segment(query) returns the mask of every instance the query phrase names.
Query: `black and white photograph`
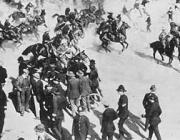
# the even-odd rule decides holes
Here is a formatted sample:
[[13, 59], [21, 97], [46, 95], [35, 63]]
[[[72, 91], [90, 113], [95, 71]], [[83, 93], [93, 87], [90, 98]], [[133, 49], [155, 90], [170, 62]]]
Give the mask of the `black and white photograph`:
[[178, 140], [180, 137], [180, 72], [180, 0], [0, 0], [0, 140]]

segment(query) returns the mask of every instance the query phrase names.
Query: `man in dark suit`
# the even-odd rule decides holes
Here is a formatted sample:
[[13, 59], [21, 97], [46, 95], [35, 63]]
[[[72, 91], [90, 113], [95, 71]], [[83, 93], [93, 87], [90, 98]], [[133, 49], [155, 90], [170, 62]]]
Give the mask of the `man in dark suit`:
[[69, 78], [67, 86], [67, 94], [70, 101], [71, 106], [72, 110], [72, 115], [75, 116], [77, 112], [77, 109], [80, 105], [80, 80], [74, 76], [76, 75], [71, 71], [68, 71], [70, 72], [66, 75], [70, 77]]
[[62, 121], [64, 120], [64, 116], [63, 109], [67, 109], [66, 108], [68, 105], [68, 103], [66, 99], [63, 94], [64, 94], [64, 92], [62, 88], [58, 82], [59, 81], [54, 81], [54, 84], [51, 91], [53, 96], [53, 105], [52, 122], [52, 130], [55, 134], [57, 136], [58, 140], [61, 140], [62, 138]]
[[2, 134], [4, 123], [5, 115], [5, 111], [7, 108], [7, 98], [5, 93], [3, 89], [3, 87], [5, 83], [7, 76], [7, 72], [5, 68], [3, 68], [0, 64], [0, 140], [2, 136]]
[[112, 108], [109, 108], [109, 105], [106, 103], [104, 103], [105, 108], [106, 108], [102, 115], [102, 125], [101, 129], [102, 135], [102, 140], [106, 140], [108, 136], [108, 140], [113, 140], [114, 130], [115, 132], [115, 127], [113, 122], [116, 118], [117, 120], [117, 115], [116, 111]]
[[149, 126], [150, 124], [149, 129], [149, 135], [148, 140], [151, 140], [153, 135], [153, 133], [154, 133], [157, 139], [157, 140], [161, 140], [161, 135], [160, 135], [158, 126], [161, 121], [160, 116], [162, 112], [161, 108], [158, 102], [153, 101], [155, 100], [150, 99], [150, 101], [152, 104], [150, 108], [149, 113], [145, 115], [148, 119], [149, 117]]
[[[154, 85], [153, 84], [150, 88], [150, 92], [146, 94], [145, 95], [143, 101], [143, 105], [145, 109], [145, 113], [148, 117], [149, 115], [148, 116], [152, 103], [150, 101], [150, 100], [154, 100], [155, 102], [159, 103], [158, 98], [155, 92], [156, 92], [156, 86]], [[149, 118], [147, 117], [146, 116], [145, 128], [145, 132], [147, 130], [149, 122]]]
[[118, 125], [119, 129], [120, 137], [123, 136], [124, 136], [124, 134], [129, 138], [131, 138], [131, 135], [124, 129], [123, 125], [128, 117], [129, 116], [128, 105], [128, 98], [126, 94], [125, 96], [125, 92], [127, 91], [124, 87], [123, 85], [120, 85], [117, 90], [118, 94], [120, 94], [120, 98], [118, 104], [118, 108], [117, 110], [118, 116], [120, 119]]
[[74, 117], [72, 129], [72, 135], [75, 139], [76, 140], [88, 140], [88, 139], [90, 140], [91, 137], [89, 132], [90, 130], [90, 123], [88, 118], [89, 117], [85, 116], [84, 112], [85, 113], [82, 107], [79, 107], [78, 110], [78, 115], [77, 113], [75, 117]]
[[43, 83], [40, 77], [40, 74], [38, 73], [34, 73], [33, 76], [33, 78], [31, 78], [31, 83], [33, 92], [36, 97], [36, 99], [39, 104], [39, 108], [40, 110], [39, 114], [40, 116], [37, 115], [38, 114], [36, 111], [36, 116], [36, 117], [40, 117], [40, 119], [41, 121], [44, 115], [43, 112], [44, 108], [43, 107], [43, 103], [45, 100], [45, 96], [43, 88]]
[[88, 109], [88, 111], [90, 110], [90, 106], [89, 95], [92, 93], [91, 88], [91, 81], [88, 76], [84, 76], [84, 75], [83, 71], [79, 70], [77, 73], [78, 77], [79, 75], [80, 83], [80, 91], [82, 103], [83, 108], [87, 111]]

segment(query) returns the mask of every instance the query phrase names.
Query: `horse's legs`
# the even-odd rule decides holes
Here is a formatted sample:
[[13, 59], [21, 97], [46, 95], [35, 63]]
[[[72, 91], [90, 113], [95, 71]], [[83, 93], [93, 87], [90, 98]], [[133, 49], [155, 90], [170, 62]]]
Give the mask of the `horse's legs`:
[[155, 49], [153, 49], [153, 56], [156, 61], [155, 55], [157, 50]]
[[129, 45], [125, 40], [124, 42], [126, 45], [126, 49], [127, 49]]
[[180, 62], [180, 47], [178, 47], [178, 59]]
[[120, 42], [120, 43], [123, 47], [124, 48], [120, 51], [123, 52], [125, 49], [125, 47], [123, 43], [124, 42]]
[[163, 62], [164, 60], [163, 54], [159, 52], [160, 55], [162, 59]]

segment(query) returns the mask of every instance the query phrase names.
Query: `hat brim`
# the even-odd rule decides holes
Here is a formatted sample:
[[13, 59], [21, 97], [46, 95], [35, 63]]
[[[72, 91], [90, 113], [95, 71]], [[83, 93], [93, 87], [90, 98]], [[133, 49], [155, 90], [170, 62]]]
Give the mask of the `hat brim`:
[[127, 91], [126, 89], [116, 89], [116, 91], [128, 92]]

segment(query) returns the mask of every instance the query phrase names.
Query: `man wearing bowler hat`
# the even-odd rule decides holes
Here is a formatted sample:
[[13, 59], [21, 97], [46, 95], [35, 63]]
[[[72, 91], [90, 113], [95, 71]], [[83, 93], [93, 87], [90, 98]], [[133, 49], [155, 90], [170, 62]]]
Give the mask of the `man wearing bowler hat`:
[[128, 98], [126, 94], [125, 94], [127, 91], [123, 85], [120, 85], [117, 89], [117, 91], [120, 96], [118, 104], [118, 107], [117, 112], [118, 116], [120, 119], [118, 124], [120, 137], [122, 137], [123, 136], [124, 138], [124, 133], [127, 137], [128, 138], [132, 138], [130, 134], [124, 129], [123, 125], [128, 117], [129, 116], [128, 105]]

